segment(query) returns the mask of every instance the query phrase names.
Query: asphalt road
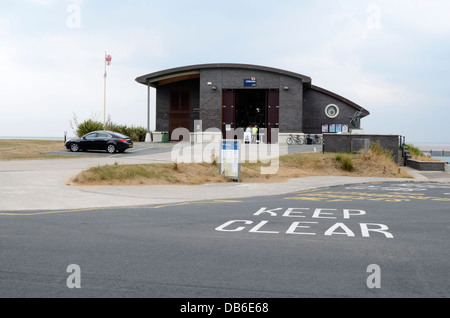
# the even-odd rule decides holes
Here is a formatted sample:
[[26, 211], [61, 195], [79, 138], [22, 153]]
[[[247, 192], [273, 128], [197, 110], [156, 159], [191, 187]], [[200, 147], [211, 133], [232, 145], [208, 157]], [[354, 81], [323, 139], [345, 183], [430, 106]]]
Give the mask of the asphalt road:
[[212, 201], [174, 204], [170, 205], [63, 211], [45, 211], [0, 213], [0, 297], [82, 297], [207, 298], [212, 297], [229, 298], [378, 297], [450, 297], [449, 261], [450, 185], [411, 183], [402, 184], [394, 183], [336, 187], [272, 197], [242, 199], [231, 201]]

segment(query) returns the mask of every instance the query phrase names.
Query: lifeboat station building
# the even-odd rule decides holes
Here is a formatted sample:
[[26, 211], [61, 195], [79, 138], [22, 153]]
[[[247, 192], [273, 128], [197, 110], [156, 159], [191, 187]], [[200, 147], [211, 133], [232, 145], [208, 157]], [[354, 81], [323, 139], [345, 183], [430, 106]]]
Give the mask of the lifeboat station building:
[[[243, 132], [247, 127], [256, 125], [260, 132], [260, 141], [268, 143], [283, 142], [291, 135], [309, 134], [313, 135], [327, 133], [350, 133], [357, 128], [352, 120], [357, 113], [360, 119], [370, 114], [367, 110], [353, 102], [337, 94], [313, 85], [311, 77], [288, 71], [269, 67], [243, 64], [204, 64], [168, 69], [137, 77], [136, 82], [147, 86], [150, 106], [150, 88], [156, 88], [156, 130], [153, 134], [156, 141], [164, 133], [169, 134], [169, 140], [180, 140], [178, 136], [173, 136], [174, 129], [184, 128], [192, 133], [190, 138], [199, 132], [199, 121], [201, 121], [201, 133], [215, 129], [227, 139], [243, 138], [237, 133], [230, 137], [226, 132]], [[273, 131], [278, 131], [277, 136], [273, 137]]]

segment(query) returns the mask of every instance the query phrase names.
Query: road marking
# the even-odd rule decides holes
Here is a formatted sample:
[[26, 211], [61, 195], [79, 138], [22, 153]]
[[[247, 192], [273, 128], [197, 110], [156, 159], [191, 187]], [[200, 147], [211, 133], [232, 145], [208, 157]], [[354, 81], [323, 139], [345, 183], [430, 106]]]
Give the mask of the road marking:
[[365, 201], [399, 202], [409, 202], [415, 200], [426, 200], [435, 201], [450, 202], [450, 198], [444, 198], [431, 196], [427, 196], [423, 193], [415, 193], [393, 192], [384, 193], [352, 192], [330, 191], [318, 191], [320, 192], [300, 193], [292, 197], [286, 197], [283, 199], [290, 200], [319, 201], [334, 202], [348, 202], [360, 200]]
[[0, 213], [0, 216], [33, 216], [42, 215], [57, 214], [70, 213], [83, 212], [99, 210], [100, 209], [79, 209], [75, 210], [55, 211], [40, 212], [26, 213]]
[[42, 215], [61, 214], [83, 212], [102, 211], [107, 209], [112, 210], [125, 209], [129, 208], [136, 209], [159, 209], [168, 207], [183, 206], [187, 205], [204, 204], [217, 204], [238, 203], [242, 203], [242, 201], [232, 200], [213, 200], [211, 201], [202, 201], [184, 202], [178, 203], [153, 206], [147, 207], [149, 206], [126, 207], [104, 208], [90, 208], [82, 209], [62, 210], [54, 211], [32, 212], [28, 213], [24, 212], [19, 212], [15, 213], [11, 212], [0, 212], [0, 216], [37, 216]]
[[[262, 234], [275, 235], [277, 234], [314, 236], [319, 232], [326, 236], [339, 236], [356, 237], [356, 232], [352, 231], [350, 227], [360, 229], [361, 237], [366, 238], [370, 238], [373, 233], [381, 234], [385, 237], [390, 239], [394, 238], [393, 234], [389, 232], [389, 227], [384, 224], [374, 223], [357, 223], [359, 224], [338, 222], [341, 214], [344, 220], [349, 220], [354, 218], [358, 220], [362, 220], [367, 217], [366, 211], [353, 209], [340, 209], [343, 210], [324, 208], [272, 208], [262, 207], [252, 216], [256, 218], [252, 220], [246, 219], [230, 220], [215, 228], [215, 231], [230, 233], [247, 232], [253, 234]], [[300, 221], [294, 221], [290, 224], [284, 224], [284, 222], [280, 222], [281, 219], [290, 221], [289, 223], [294, 219], [303, 219]], [[336, 223], [330, 226], [329, 220], [334, 219]], [[320, 223], [322, 219], [328, 219], [328, 222]], [[305, 218], [311, 218], [311, 221], [305, 221]], [[261, 221], [261, 217], [267, 219]]]

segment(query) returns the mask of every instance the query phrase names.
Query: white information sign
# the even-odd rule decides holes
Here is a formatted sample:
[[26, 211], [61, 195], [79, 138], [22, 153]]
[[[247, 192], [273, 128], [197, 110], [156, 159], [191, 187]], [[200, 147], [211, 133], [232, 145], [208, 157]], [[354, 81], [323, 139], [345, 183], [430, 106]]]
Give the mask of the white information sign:
[[227, 178], [240, 182], [240, 172], [241, 168], [240, 157], [240, 148], [241, 140], [222, 140], [221, 145], [220, 170], [220, 174], [225, 176]]

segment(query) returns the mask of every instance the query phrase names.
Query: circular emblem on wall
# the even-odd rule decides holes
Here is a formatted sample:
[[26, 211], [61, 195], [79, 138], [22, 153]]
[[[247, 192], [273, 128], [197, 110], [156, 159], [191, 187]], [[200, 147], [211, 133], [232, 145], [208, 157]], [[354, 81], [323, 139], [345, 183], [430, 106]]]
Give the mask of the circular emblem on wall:
[[336, 118], [339, 114], [339, 107], [337, 105], [331, 104], [327, 106], [325, 110], [325, 113], [328, 118]]

